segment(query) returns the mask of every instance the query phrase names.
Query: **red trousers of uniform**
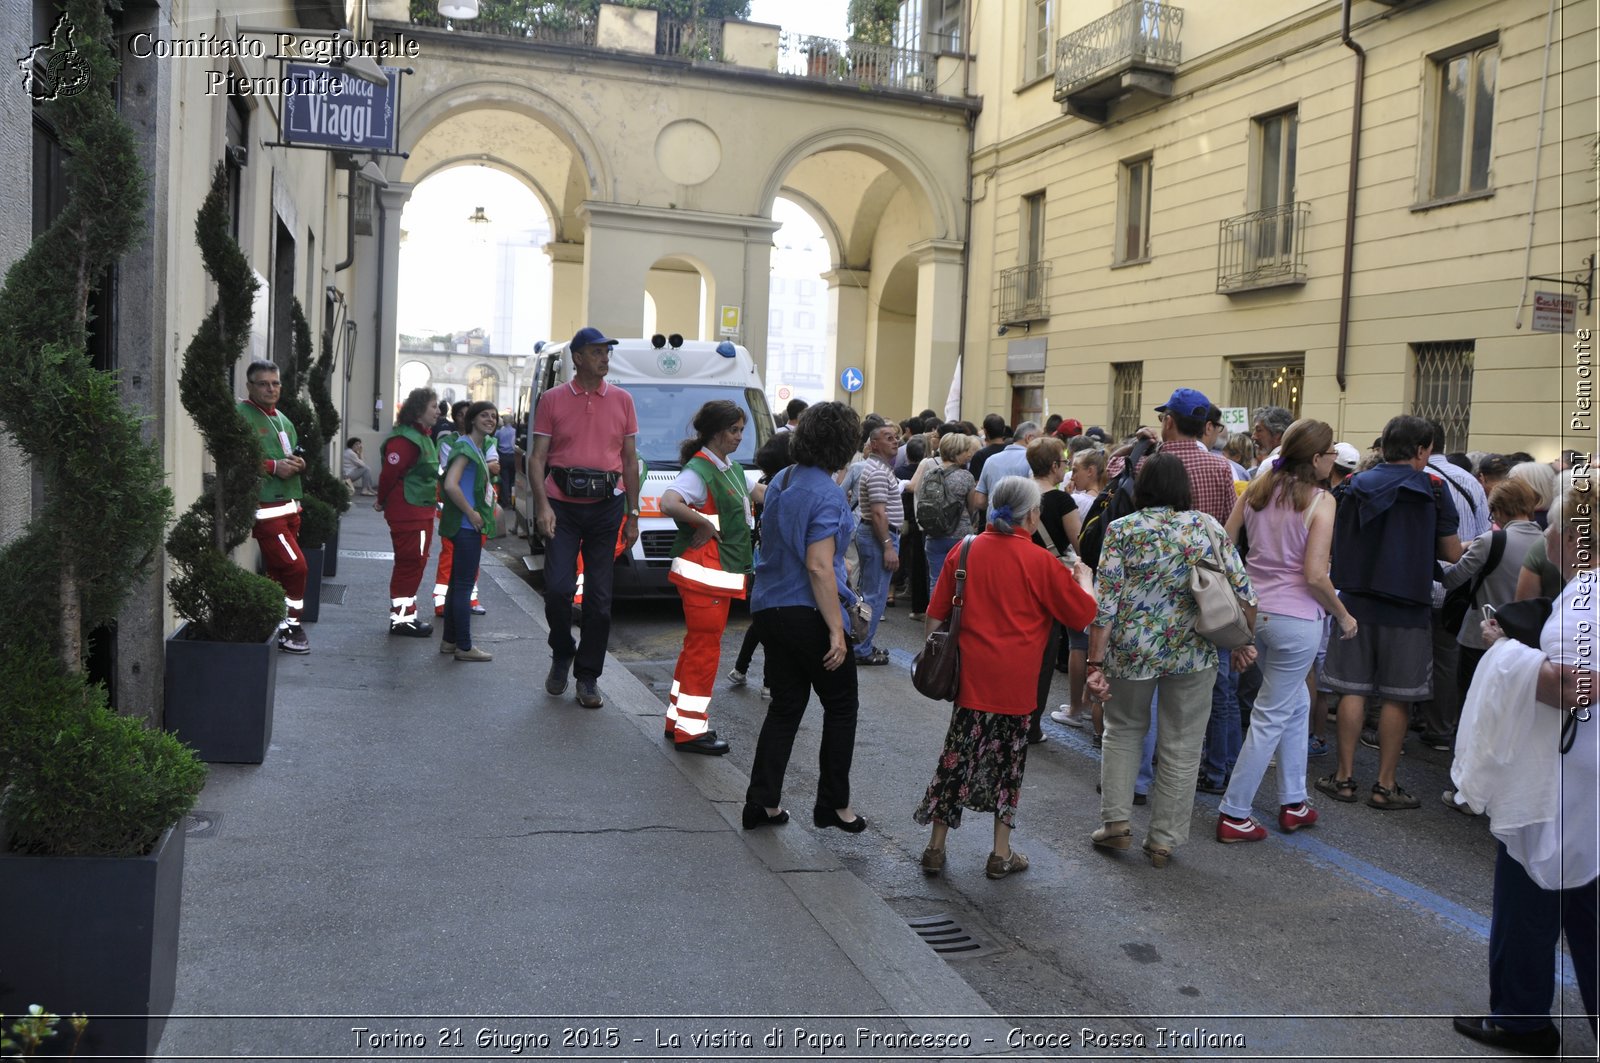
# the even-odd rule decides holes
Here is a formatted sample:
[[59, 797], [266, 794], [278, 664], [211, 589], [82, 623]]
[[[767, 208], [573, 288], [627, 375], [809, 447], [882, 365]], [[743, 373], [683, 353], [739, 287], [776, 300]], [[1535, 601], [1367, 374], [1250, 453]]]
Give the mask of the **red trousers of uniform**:
[[391, 623], [413, 623], [416, 618], [416, 596], [424, 572], [433, 532], [432, 521], [425, 524], [397, 526], [391, 525], [391, 538], [394, 555], [394, 560], [389, 589], [391, 598]]
[[708, 729], [708, 706], [719, 669], [721, 642], [727, 623], [732, 598], [725, 595], [715, 596], [679, 586], [687, 628], [682, 649], [675, 668], [667, 715], [667, 730], [677, 742], [689, 742], [705, 734]]
[[297, 512], [256, 521], [252, 533], [261, 550], [266, 574], [283, 588], [286, 602], [287, 620], [298, 623], [303, 609], [308, 570], [305, 558], [298, 541], [301, 519]]

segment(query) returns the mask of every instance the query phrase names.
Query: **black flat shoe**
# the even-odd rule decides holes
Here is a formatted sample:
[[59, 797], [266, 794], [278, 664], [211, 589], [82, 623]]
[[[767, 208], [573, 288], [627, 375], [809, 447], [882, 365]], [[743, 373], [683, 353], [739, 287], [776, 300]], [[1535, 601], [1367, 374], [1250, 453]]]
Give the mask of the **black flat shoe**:
[[1519, 1032], [1507, 1030], [1495, 1024], [1491, 1016], [1459, 1016], [1453, 1019], [1453, 1027], [1459, 1034], [1488, 1045], [1525, 1055], [1544, 1056], [1554, 1055], [1560, 1050], [1561, 1035], [1554, 1025], [1548, 1025], [1538, 1030], [1526, 1032]]
[[685, 753], [695, 753], [714, 756], [720, 756], [729, 752], [730, 747], [728, 743], [717, 736], [715, 731], [708, 732], [688, 742], [675, 742], [675, 751]]
[[780, 809], [776, 814], [769, 815], [763, 805], [747, 803], [743, 806], [742, 815], [742, 829], [749, 830], [763, 826], [776, 826], [786, 824], [790, 818], [787, 810]]
[[423, 638], [431, 637], [433, 629], [431, 624], [419, 620], [412, 622], [390, 623], [390, 635], [397, 636]]
[[813, 809], [813, 817], [814, 825], [819, 828], [836, 828], [848, 833], [854, 834], [863, 832], [867, 826], [866, 819], [858, 814], [854, 820], [848, 821], [842, 820], [835, 809], [818, 806]]
[[558, 696], [564, 693], [567, 687], [569, 671], [573, 660], [557, 658], [553, 660], [545, 684], [546, 693], [554, 696]]

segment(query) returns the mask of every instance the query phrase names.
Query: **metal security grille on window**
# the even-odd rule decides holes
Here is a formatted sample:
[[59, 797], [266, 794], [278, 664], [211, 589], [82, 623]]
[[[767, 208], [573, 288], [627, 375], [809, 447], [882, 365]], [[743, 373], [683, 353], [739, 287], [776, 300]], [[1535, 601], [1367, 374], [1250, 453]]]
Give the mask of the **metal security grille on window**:
[[1303, 358], [1292, 361], [1284, 360], [1233, 363], [1230, 368], [1230, 406], [1246, 408], [1252, 412], [1264, 406], [1278, 406], [1289, 410], [1296, 419], [1300, 416], [1304, 381]]
[[1114, 365], [1112, 431], [1115, 439], [1119, 440], [1135, 434], [1140, 425], [1140, 409], [1142, 398], [1142, 363], [1124, 363]]
[[1414, 415], [1438, 422], [1444, 431], [1444, 445], [1435, 451], [1466, 451], [1469, 432], [1475, 352], [1475, 340], [1450, 342], [1414, 344], [1415, 366], [1415, 398], [1410, 412]]

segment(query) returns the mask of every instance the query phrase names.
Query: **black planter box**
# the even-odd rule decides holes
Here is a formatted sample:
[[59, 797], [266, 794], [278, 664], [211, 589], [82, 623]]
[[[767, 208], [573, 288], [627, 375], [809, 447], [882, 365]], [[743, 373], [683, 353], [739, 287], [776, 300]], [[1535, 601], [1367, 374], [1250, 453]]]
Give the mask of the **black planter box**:
[[262, 763], [271, 739], [277, 662], [276, 631], [259, 643], [210, 642], [186, 637], [190, 626], [186, 623], [166, 640], [163, 727], [197, 750], [202, 760], [212, 763]]
[[[78, 1057], [145, 1059], [154, 1056], [174, 999], [185, 835], [180, 826], [168, 830], [153, 853], [140, 857], [57, 857], [0, 852], [0, 938], [6, 959], [0, 969], [0, 1012], [13, 1017], [35, 1003], [62, 1017], [81, 1011], [90, 1020], [78, 1049]], [[41, 1047], [46, 1054], [66, 1052], [73, 1035], [63, 1019], [56, 1038]]]
[[324, 571], [326, 546], [303, 549], [307, 568], [307, 577], [301, 619], [303, 623], [314, 623], [318, 621], [320, 613], [320, 588]]
[[339, 536], [339, 521], [336, 517], [333, 531], [326, 543], [323, 566], [321, 573], [323, 577], [330, 578], [337, 576]]

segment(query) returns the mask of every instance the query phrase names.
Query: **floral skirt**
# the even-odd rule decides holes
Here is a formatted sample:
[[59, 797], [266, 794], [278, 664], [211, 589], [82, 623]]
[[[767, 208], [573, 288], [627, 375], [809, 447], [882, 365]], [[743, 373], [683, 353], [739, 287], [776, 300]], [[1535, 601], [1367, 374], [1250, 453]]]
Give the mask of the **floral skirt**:
[[959, 827], [963, 809], [993, 813], [1008, 827], [1013, 826], [1026, 761], [1029, 715], [1008, 715], [959, 707], [955, 708], [942, 752], [927, 793], [912, 815], [918, 823], [926, 825], [936, 819], [953, 829]]

